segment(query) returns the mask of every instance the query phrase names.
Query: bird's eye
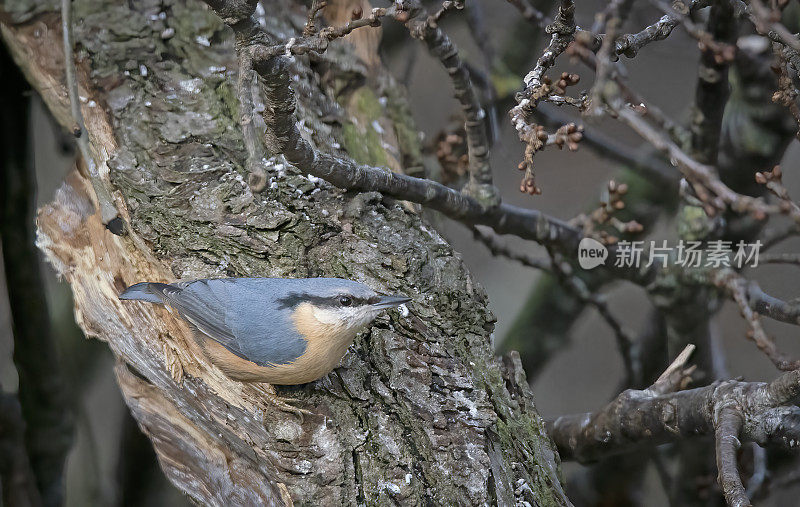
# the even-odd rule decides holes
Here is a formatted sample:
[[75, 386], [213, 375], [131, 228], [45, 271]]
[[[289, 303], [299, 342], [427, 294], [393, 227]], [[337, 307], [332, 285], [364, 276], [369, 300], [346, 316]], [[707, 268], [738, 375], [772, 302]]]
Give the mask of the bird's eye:
[[346, 296], [341, 296], [340, 295], [339, 300], [340, 305], [345, 307], [353, 305], [352, 304], [352, 300], [350, 297]]

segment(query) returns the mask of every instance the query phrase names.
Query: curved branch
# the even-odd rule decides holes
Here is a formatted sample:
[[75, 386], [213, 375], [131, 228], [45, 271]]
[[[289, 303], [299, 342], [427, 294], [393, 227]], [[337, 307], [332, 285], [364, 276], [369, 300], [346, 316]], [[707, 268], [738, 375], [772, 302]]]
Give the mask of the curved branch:
[[[794, 405], [800, 392], [800, 371], [796, 370], [784, 374], [770, 383], [736, 381], [732, 380], [716, 382], [707, 386], [679, 392], [664, 392], [671, 389], [627, 390], [598, 412], [558, 417], [547, 426], [563, 458], [587, 462], [628, 451], [641, 446], [662, 444], [705, 435], [715, 435], [720, 484], [730, 505], [740, 506], [749, 505], [737, 468], [736, 453], [741, 440], [752, 441], [762, 445], [779, 445], [791, 449], [800, 444], [800, 408]], [[673, 384], [672, 388], [678, 388], [680, 384]]]
[[787, 302], [766, 293], [760, 287], [757, 282], [751, 281], [747, 286], [747, 299], [751, 308], [758, 313], [778, 321], [796, 325], [800, 325], [800, 305]]
[[[489, 140], [486, 130], [485, 112], [479, 101], [471, 80], [468, 68], [461, 59], [455, 46], [447, 35], [438, 26], [434, 16], [422, 20], [412, 19], [405, 23], [411, 35], [424, 43], [431, 55], [437, 57], [450, 77], [453, 85], [455, 97], [459, 101], [465, 120], [469, 161], [469, 182], [465, 192], [477, 199], [482, 205], [490, 208], [500, 203], [499, 191], [492, 183], [492, 173], [489, 161]], [[413, 2], [412, 7], [412, 14], [418, 9], [424, 17], [425, 13], [419, 3]]]
[[364, 191], [376, 191], [389, 196], [418, 203], [443, 213], [449, 217], [471, 225], [488, 225], [501, 234], [513, 234], [545, 244], [572, 250], [576, 248], [582, 234], [578, 229], [538, 211], [503, 204], [488, 210], [481, 202], [470, 196], [430, 180], [394, 173], [388, 170], [364, 165], [357, 162], [317, 151], [301, 135], [294, 119], [295, 99], [290, 83], [290, 69], [286, 58], [277, 56], [254, 67], [264, 80], [268, 106], [263, 113], [265, 122], [268, 126], [267, 147], [272, 153], [280, 153], [291, 163], [303, 171], [324, 179], [339, 188]]
[[719, 413], [715, 434], [716, 452], [716, 459], [719, 472], [718, 479], [729, 507], [745, 507], [750, 506], [750, 502], [738, 471], [737, 464], [737, 452], [741, 445], [738, 437], [743, 425], [743, 418], [737, 409], [728, 406], [721, 409]]

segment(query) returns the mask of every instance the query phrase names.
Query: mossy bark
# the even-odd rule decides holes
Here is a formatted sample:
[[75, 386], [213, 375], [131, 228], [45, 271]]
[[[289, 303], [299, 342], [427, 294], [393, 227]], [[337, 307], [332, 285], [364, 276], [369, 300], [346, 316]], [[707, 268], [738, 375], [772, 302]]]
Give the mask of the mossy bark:
[[[129, 233], [114, 237], [101, 223], [92, 186], [80, 172], [73, 172], [52, 203], [39, 211], [38, 243], [58, 272], [73, 286], [77, 320], [87, 335], [106, 341], [118, 359], [117, 378], [132, 413], [152, 441], [167, 477], [194, 500], [206, 504], [291, 503], [321, 505], [406, 503], [411, 504], [569, 504], [561, 488], [558, 457], [536, 410], [517, 356], [495, 359], [490, 341], [494, 323], [482, 288], [473, 281], [459, 257], [431, 226], [405, 206], [376, 194], [350, 194], [300, 173], [277, 157], [265, 156], [266, 189], [258, 194], [247, 185], [246, 160], [235, 95], [236, 67], [229, 30], [199, 2], [187, 0], [121, 2], [81, 0], [74, 3], [80, 92], [93, 154]], [[392, 311], [359, 337], [335, 372], [312, 384], [278, 389], [278, 394], [315, 413], [302, 419], [269, 403], [272, 386], [233, 382], [202, 358], [183, 323], [158, 307], [120, 302], [115, 296], [126, 285], [140, 281], [222, 276], [344, 277], [362, 281], [377, 289], [414, 296], [408, 317]], [[296, 60], [293, 71], [301, 127], [318, 148], [347, 156], [349, 124], [373, 131], [382, 143], [365, 148], [371, 162], [418, 160], [401, 100], [390, 79], [370, 80], [349, 47], [341, 43], [323, 56]], [[3, 5], [1, 32], [20, 66], [62, 124], [70, 125], [64, 85], [59, 19], [54, 6], [16, 1]], [[267, 4], [266, 30], [286, 35], [302, 28], [305, 13], [294, 4]], [[369, 111], [350, 109], [372, 96]]]

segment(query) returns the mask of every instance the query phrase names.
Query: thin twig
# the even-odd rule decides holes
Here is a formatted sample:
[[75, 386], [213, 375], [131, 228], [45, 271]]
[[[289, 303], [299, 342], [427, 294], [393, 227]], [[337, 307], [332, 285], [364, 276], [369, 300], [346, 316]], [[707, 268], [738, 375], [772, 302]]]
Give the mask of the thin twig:
[[73, 41], [71, 15], [71, 0], [62, 0], [61, 5], [63, 41], [66, 80], [66, 84], [69, 97], [71, 113], [74, 124], [72, 132], [76, 138], [82, 159], [86, 165], [97, 197], [103, 223], [107, 225], [110, 231], [120, 235], [124, 229], [110, 193], [102, 182], [97, 166], [90, 149], [89, 141], [81, 109], [73, 51], [74, 45]]
[[524, 77], [525, 88], [517, 97], [518, 105], [509, 112], [515, 127], [519, 131], [518, 123], [525, 120], [526, 110], [533, 108], [540, 97], [540, 89], [543, 83], [543, 78], [545, 74], [555, 63], [556, 58], [562, 54], [573, 39], [576, 29], [574, 16], [575, 8], [574, 0], [561, 0], [557, 15], [553, 22], [546, 27], [546, 31], [551, 34], [551, 39], [532, 71]]
[[248, 183], [253, 192], [260, 192], [265, 188], [267, 180], [262, 162], [263, 144], [255, 123], [253, 89], [257, 84], [257, 78], [250, 59], [244, 52], [239, 52], [238, 57], [239, 64], [237, 82], [237, 90], [239, 101], [240, 124], [247, 155], [246, 167], [248, 175]]
[[521, 191], [534, 195], [542, 193], [535, 183], [535, 175], [533, 158], [536, 152], [543, 148], [542, 130], [529, 122], [529, 117], [543, 98], [555, 103], [576, 105], [582, 110], [586, 107], [583, 99], [576, 100], [566, 97], [566, 87], [577, 83], [580, 76], [563, 73], [556, 87], [545, 74], [554, 65], [556, 60], [567, 48], [574, 39], [576, 30], [575, 17], [575, 4], [573, 0], [561, 0], [556, 17], [546, 28], [546, 32], [551, 34], [551, 39], [534, 67], [523, 79], [525, 86], [524, 90], [514, 96], [517, 103], [509, 112], [511, 122], [517, 133], [518, 138], [526, 145], [524, 158], [518, 167], [526, 172], [520, 187]]
[[326, 27], [311, 35], [300, 37], [293, 37], [283, 44], [255, 44], [250, 40], [243, 41], [247, 55], [252, 61], [253, 68], [258, 68], [277, 56], [302, 55], [313, 52], [322, 53], [327, 50], [331, 41], [345, 37], [359, 28], [371, 26], [380, 26], [382, 18], [391, 17], [397, 12], [396, 5], [385, 8], [373, 8], [367, 16], [363, 16], [338, 27]]
[[595, 308], [614, 333], [623, 361], [628, 379], [633, 380], [637, 374], [632, 357], [632, 349], [633, 339], [624, 329], [621, 323], [611, 312], [606, 301], [602, 296], [592, 293], [581, 279], [570, 273], [570, 268], [568, 264], [557, 259], [555, 255], [551, 252], [549, 261], [544, 259], [536, 258], [521, 252], [517, 252], [500, 242], [494, 234], [485, 233], [478, 228], [472, 227], [473, 237], [484, 244], [493, 255], [506, 257], [516, 261], [525, 266], [552, 273], [559, 278], [564, 285], [578, 300]]
[[[797, 36], [793, 34], [782, 24], [778, 21], [773, 20], [773, 13], [759, 0], [749, 0], [749, 14], [757, 30], [762, 34], [771, 38], [775, 38], [783, 44], [800, 53], [800, 41]], [[780, 19], [778, 10], [778, 19]]]
[[[716, 53], [728, 53], [727, 57], [730, 58], [735, 50], [735, 46], [729, 43], [717, 41], [714, 36], [697, 24], [686, 14], [679, 12], [672, 6], [663, 1], [657, 0], [651, 0], [651, 3], [667, 14], [664, 16], [678, 22], [683, 26], [687, 33], [697, 41], [703, 49], [710, 49]], [[713, 4], [718, 5], [708, 0], [693, 0], [690, 4], [687, 10], [689, 14]]]
[[[663, 184], [677, 191], [679, 176], [676, 171], [657, 155], [632, 148], [602, 133], [600, 129], [591, 125], [584, 125], [582, 144], [586, 144], [599, 155], [607, 159], [618, 163], [630, 170], [640, 173], [646, 177], [656, 179]], [[574, 120], [550, 104], [540, 104], [533, 112], [535, 119], [550, 128], [557, 128]]]
[[692, 344], [687, 344], [682, 351], [646, 391], [658, 395], [679, 391], [685, 389], [695, 368], [694, 366], [687, 367], [688, 362], [696, 347]]
[[[614, 86], [606, 86], [606, 91], [613, 90], [619, 92], [626, 104], [640, 115], [649, 119], [667, 133], [674, 142], [679, 145], [684, 145], [691, 136], [687, 129], [670, 118], [659, 108], [646, 100], [637, 92], [628, 85], [618, 69], [620, 65], [616, 66], [610, 66], [610, 72], [609, 79], [614, 82]], [[577, 42], [568, 47], [567, 54], [571, 56], [577, 56], [583, 64], [596, 72], [597, 66], [597, 56], [584, 44]]]
[[[492, 183], [493, 178], [489, 158], [489, 148], [490, 144], [486, 129], [485, 112], [478, 98], [471, 80], [469, 71], [459, 56], [457, 48], [438, 25], [435, 16], [428, 16], [419, 2], [408, 0], [403, 4], [407, 10], [399, 11], [395, 17], [404, 22], [411, 35], [425, 44], [430, 54], [438, 59], [450, 77], [453, 86], [455, 98], [459, 101], [464, 118], [469, 160], [469, 182], [464, 191], [488, 208], [496, 207], [500, 202], [499, 190]], [[453, 2], [455, 6], [464, 5]]]
[[439, 10], [429, 17], [428, 22], [437, 27], [439, 23], [446, 15], [455, 11], [464, 9], [465, 5], [464, 0], [445, 0], [442, 4]]
[[[638, 32], [621, 35], [614, 41], [613, 56], [624, 55], [629, 58], [635, 57], [641, 49], [653, 42], [662, 41], [669, 37], [676, 26], [682, 23], [690, 34], [699, 40], [707, 40], [700, 29], [686, 16], [679, 13], [665, 4], [658, 2], [659, 5], [666, 14], [657, 21]], [[528, 0], [506, 0], [518, 10], [522, 18], [538, 28], [545, 28], [552, 23], [551, 19], [542, 12], [531, 5]], [[595, 33], [576, 27], [575, 38], [588, 42], [593, 51], [598, 51], [607, 35]], [[691, 0], [688, 6], [688, 11], [692, 12], [706, 7], [710, 4], [710, 0]]]
[[800, 215], [800, 206], [792, 200], [787, 189], [783, 184], [782, 179], [782, 170], [780, 165], [776, 165], [771, 171], [760, 171], [755, 173], [755, 178], [756, 182], [763, 185], [775, 196], [779, 199], [779, 207], [788, 214], [797, 216]]
[[[720, 180], [715, 167], [700, 163], [688, 155], [675, 144], [646, 122], [636, 113], [625, 105], [621, 99], [617, 98], [606, 102], [617, 115], [619, 119], [630, 127], [657, 149], [669, 157], [672, 163], [677, 166], [690, 181], [703, 187], [695, 186], [699, 199], [713, 207], [707, 211], [713, 212], [713, 208], [723, 209], [727, 203], [733, 211], [751, 213], [758, 218], [763, 218], [770, 214], [778, 214], [783, 212], [779, 207], [766, 204], [762, 199], [736, 193]], [[790, 216], [800, 222], [800, 214]], [[705, 189], [710, 190], [714, 195], [710, 195]]]
[[605, 89], [611, 76], [611, 57], [618, 31], [624, 22], [632, 4], [632, 0], [611, 0], [604, 11], [597, 16], [592, 32], [599, 34], [601, 30], [606, 33], [596, 57], [595, 70], [595, 81], [590, 92], [590, 108], [587, 113], [595, 116], [601, 114], [602, 98], [606, 93]]
[[800, 265], [800, 253], [765, 253], [759, 255], [759, 263], [770, 264], [791, 264]]
[[628, 385], [640, 378], [640, 373], [637, 369], [638, 362], [634, 361], [632, 349], [634, 340], [625, 330], [620, 322], [611, 312], [606, 301], [602, 296], [592, 293], [581, 279], [570, 274], [571, 267], [568, 263], [558, 260], [556, 255], [550, 252], [553, 259], [552, 263], [554, 271], [561, 281], [583, 302], [592, 305], [613, 331], [622, 360], [625, 371], [624, 383]]
[[750, 328], [748, 335], [756, 344], [759, 349], [769, 358], [778, 369], [786, 371], [800, 368], [800, 360], [790, 360], [778, 350], [774, 340], [766, 332], [763, 327], [758, 313], [754, 312], [752, 305], [749, 299], [748, 282], [740, 275], [731, 270], [720, 272], [716, 282], [725, 289], [738, 306], [741, 314]]
[[529, 0], [507, 0], [509, 4], [515, 7], [519, 12], [523, 19], [537, 27], [537, 28], [546, 29], [547, 25], [552, 23], [548, 16], [541, 11], [537, 9], [531, 4]]
[[313, 35], [317, 32], [316, 21], [315, 23], [316, 18], [321, 11], [327, 6], [327, 2], [323, 0], [312, 0], [312, 4], [308, 11], [307, 17], [307, 21], [303, 31], [304, 36], [309, 36]]
[[474, 238], [484, 244], [489, 250], [493, 256], [499, 256], [506, 257], [528, 267], [547, 272], [552, 272], [553, 268], [552, 259], [540, 258], [514, 251], [504, 244], [500, 242], [496, 235], [483, 232], [479, 227], [470, 227]]

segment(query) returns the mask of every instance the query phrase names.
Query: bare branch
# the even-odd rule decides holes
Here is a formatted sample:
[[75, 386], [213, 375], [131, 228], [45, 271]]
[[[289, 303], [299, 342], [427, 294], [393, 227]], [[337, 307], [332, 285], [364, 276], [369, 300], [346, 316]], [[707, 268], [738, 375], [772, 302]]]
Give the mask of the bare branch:
[[461, 10], [465, 8], [465, 4], [462, 0], [445, 0], [442, 4], [439, 10], [429, 17], [427, 22], [431, 23], [435, 27], [448, 14], [456, 10]]
[[678, 21], [690, 36], [697, 40], [702, 50], [710, 50], [728, 60], [732, 58], [735, 51], [735, 46], [728, 42], [716, 40], [713, 35], [691, 20], [689, 15], [697, 10], [713, 5], [732, 10], [732, 6], [711, 2], [707, 0], [693, 0], [686, 10], [686, 13], [679, 12], [672, 6], [663, 1], [655, 0], [650, 1], [665, 13], [666, 17]]
[[791, 33], [784, 25], [779, 22], [780, 14], [780, 10], [772, 11], [769, 9], [759, 0], [749, 0], [749, 11], [750, 17], [759, 33], [760, 33], [780, 42], [785, 45], [792, 48], [795, 52], [800, 52], [800, 41], [797, 36]]
[[[733, 51], [721, 52], [709, 44], [703, 44], [700, 61], [698, 66], [692, 126], [691, 152], [699, 162], [713, 165], [717, 163], [717, 154], [719, 150], [723, 113], [730, 94], [728, 75], [729, 64], [734, 55]], [[719, 2], [711, 6], [707, 25], [709, 36], [713, 40], [731, 44], [735, 42], [738, 28], [731, 7], [725, 2]]]
[[518, 262], [523, 265], [529, 267], [539, 270], [551, 272], [553, 268], [551, 259], [538, 258], [512, 250], [498, 239], [496, 235], [484, 232], [479, 227], [472, 227], [471, 230], [474, 238], [484, 244], [494, 256], [502, 256]]
[[603, 11], [597, 15], [592, 31], [598, 34], [601, 30], [607, 32], [598, 51], [595, 66], [595, 81], [590, 92], [590, 107], [586, 112], [591, 115], [597, 115], [601, 114], [602, 98], [605, 93], [605, 88], [611, 75], [611, 58], [617, 34], [625, 20], [632, 4], [632, 0], [611, 0]]
[[755, 281], [750, 281], [747, 286], [747, 297], [749, 306], [758, 313], [776, 320], [796, 325], [800, 325], [800, 304], [786, 302], [770, 295], [765, 293]]
[[744, 278], [732, 271], [720, 272], [716, 282], [723, 287], [738, 305], [741, 314], [750, 328], [748, 335], [756, 344], [759, 349], [773, 362], [778, 369], [785, 371], [800, 368], [800, 360], [790, 360], [778, 351], [773, 339], [767, 334], [762, 325], [758, 313], [753, 311], [752, 304], [749, 300], [748, 289], [749, 284]]
[[[387, 8], [373, 8], [368, 15], [353, 20], [339, 27], [327, 27], [315, 33], [302, 37], [293, 37], [283, 44], [271, 44], [261, 40], [254, 40], [246, 38], [242, 41], [244, 50], [252, 61], [252, 67], [258, 67], [264, 65], [273, 58], [277, 56], [302, 55], [312, 52], [317, 53], [322, 53], [326, 51], [331, 41], [345, 37], [359, 28], [371, 26], [380, 26], [382, 18], [393, 16], [398, 11], [394, 5]], [[251, 23], [244, 27], [237, 27], [234, 31], [241, 36], [242, 32], [249, 32], [254, 28]], [[266, 34], [260, 33], [259, 35], [266, 36]]]
[[122, 234], [124, 230], [124, 224], [119, 217], [111, 195], [101, 179], [96, 163], [90, 150], [89, 141], [81, 110], [80, 99], [73, 52], [74, 44], [72, 36], [71, 5], [71, 0], [61, 0], [61, 6], [65, 72], [66, 76], [66, 85], [69, 97], [72, 116], [74, 123], [72, 134], [76, 137], [81, 156], [88, 169], [98, 200], [103, 223], [115, 234]]
[[525, 20], [539, 28], [545, 28], [553, 22], [548, 17], [548, 16], [533, 6], [529, 0], [507, 0], [510, 4], [516, 8]]
[[436, 23], [445, 12], [459, 8], [459, 2], [446, 2], [441, 11], [429, 17], [418, 2], [405, 2], [402, 6], [395, 4], [387, 8], [374, 8], [368, 16], [353, 20], [340, 27], [329, 27], [321, 30], [316, 35], [290, 39], [287, 43], [274, 45], [251, 44], [246, 50], [256, 69], [266, 69], [271, 60], [282, 55], [300, 55], [310, 52], [323, 53], [331, 41], [342, 37], [363, 26], [378, 26], [384, 17], [393, 17], [406, 25], [411, 35], [424, 43], [432, 55], [438, 58], [452, 80], [455, 98], [460, 102], [465, 119], [470, 167], [470, 181], [465, 191], [479, 203], [488, 208], [496, 207], [500, 201], [499, 193], [492, 183], [492, 175], [489, 163], [489, 144], [485, 124], [485, 112], [477, 97], [466, 66], [459, 57], [456, 47]]
[[771, 383], [730, 381], [716, 382], [708, 386], [672, 393], [659, 394], [654, 390], [627, 390], [598, 412], [565, 416], [548, 423], [548, 427], [562, 457], [586, 462], [627, 451], [643, 445], [656, 445], [702, 435], [715, 435], [720, 484], [730, 505], [749, 505], [736, 465], [736, 452], [741, 440], [753, 441], [761, 445], [779, 445], [789, 448], [797, 447], [800, 429], [797, 423], [800, 411], [794, 404], [800, 391], [800, 372], [796, 370], [785, 374]]
[[800, 253], [767, 253], [759, 255], [759, 262], [766, 264], [789, 264], [800, 265]]
[[557, 219], [546, 216], [535, 210], [524, 209], [504, 204], [487, 211], [483, 204], [469, 196], [432, 181], [394, 173], [387, 170], [358, 164], [352, 161], [315, 151], [301, 136], [293, 120], [294, 98], [289, 85], [289, 72], [283, 59], [277, 57], [270, 66], [263, 66], [260, 70], [269, 91], [268, 98], [269, 106], [265, 112], [265, 121], [270, 127], [267, 143], [272, 153], [282, 153], [286, 160], [302, 170], [327, 181], [340, 188], [364, 191], [376, 191], [400, 199], [420, 203], [465, 223], [487, 225], [502, 234], [511, 233], [524, 238], [558, 246], [576, 245], [580, 238], [580, 231]]
[[316, 33], [317, 29], [315, 20], [319, 13], [327, 7], [327, 2], [324, 0], [313, 0], [311, 6], [308, 11], [307, 17], [307, 21], [303, 31], [303, 36], [310, 36]]
[[[411, 7], [406, 11], [399, 11], [396, 17], [401, 22], [409, 16], [405, 23], [411, 35], [424, 43], [430, 54], [438, 59], [450, 77], [453, 85], [455, 98], [459, 101], [464, 116], [468, 150], [470, 180], [464, 191], [488, 208], [496, 207], [500, 202], [499, 192], [492, 182], [492, 173], [489, 161], [489, 141], [486, 130], [485, 111], [481, 105], [471, 81], [468, 69], [459, 56], [456, 48], [449, 38], [437, 25], [438, 14], [421, 19], [426, 13], [419, 3], [405, 2]], [[456, 7], [464, 3], [448, 2], [443, 5], [443, 12], [450, 6]]]
[[614, 333], [625, 367], [628, 381], [638, 378], [632, 355], [633, 338], [625, 331], [622, 324], [611, 312], [605, 299], [601, 295], [592, 293], [583, 281], [572, 273], [570, 264], [558, 259], [556, 254], [550, 252], [551, 257], [549, 261], [514, 251], [506, 245], [502, 244], [495, 235], [484, 232], [477, 228], [472, 227], [473, 236], [487, 247], [494, 256], [503, 256], [516, 261], [523, 265], [555, 274], [568, 290], [584, 304], [592, 305], [608, 325]]
[[517, 105], [508, 112], [519, 139], [526, 145], [524, 160], [518, 167], [526, 172], [521, 185], [521, 190], [533, 195], [541, 193], [535, 182], [533, 158], [534, 154], [543, 147], [542, 131], [528, 122], [528, 117], [542, 99], [546, 98], [554, 102], [558, 100], [562, 103], [570, 103], [583, 109], [584, 100], [572, 100], [564, 95], [566, 87], [577, 83], [580, 76], [564, 73], [556, 87], [551, 86], [551, 82], [544, 73], [553, 66], [556, 60], [567, 48], [574, 38], [576, 28], [574, 16], [575, 5], [573, 0], [562, 0], [555, 18], [546, 28], [547, 33], [552, 34], [550, 42], [538, 60], [534, 69], [524, 77], [525, 89], [516, 95]]
[[[645, 121], [635, 112], [626, 106], [620, 98], [610, 100], [609, 105], [621, 121], [629, 126], [657, 149], [667, 155], [670, 159], [691, 182], [695, 183], [695, 188], [701, 201], [708, 203], [713, 207], [707, 210], [710, 214], [714, 214], [714, 208], [722, 210], [727, 203], [736, 212], [748, 212], [759, 218], [764, 218], [769, 214], [782, 213], [780, 208], [766, 204], [762, 199], [736, 193], [721, 181], [717, 176], [715, 167], [699, 163]], [[792, 216], [796, 220], [800, 220], [800, 214]], [[706, 189], [711, 191], [715, 196], [710, 196]]]
[[[609, 79], [613, 81], [615, 86], [607, 86], [605, 91], [613, 94], [618, 91], [628, 106], [633, 109], [639, 114], [649, 119], [667, 133], [674, 142], [680, 146], [685, 145], [690, 137], [690, 133], [681, 125], [672, 120], [659, 108], [646, 100], [626, 83], [615, 66], [610, 73]], [[597, 69], [597, 58], [581, 38], [575, 43], [570, 45], [567, 50], [568, 54], [579, 58], [583, 64], [593, 70]]]
[[[583, 143], [587, 145], [594, 151], [603, 157], [618, 163], [627, 168], [640, 173], [649, 178], [654, 178], [677, 191], [679, 176], [674, 169], [659, 157], [650, 153], [632, 148], [604, 134], [597, 128], [590, 125], [584, 125], [583, 136]], [[574, 120], [550, 104], [540, 104], [533, 112], [535, 118], [547, 127], [557, 128]]]
[[[555, 18], [546, 28], [547, 33], [551, 34], [551, 39], [532, 71], [524, 77], [525, 88], [517, 99], [522, 108], [521, 113], [528, 106], [521, 103], [526, 99], [536, 101], [538, 88], [541, 87], [544, 75], [555, 63], [556, 58], [562, 54], [573, 39], [576, 29], [574, 16], [575, 6], [573, 0], [562, 0]], [[517, 113], [513, 112], [509, 114], [514, 118]]]
[[800, 206], [792, 200], [787, 189], [784, 186], [782, 180], [782, 172], [781, 168], [778, 164], [770, 171], [755, 172], [755, 179], [757, 183], [762, 184], [774, 195], [780, 200], [779, 205], [784, 212], [797, 216], [800, 215]]
[[694, 344], [688, 344], [683, 350], [648, 389], [649, 392], [658, 395], [679, 391], [685, 389], [691, 379], [691, 375], [695, 369], [695, 366], [687, 367], [688, 361], [690, 357], [696, 348]]
[[642, 48], [653, 42], [664, 40], [671, 34], [674, 28], [680, 24], [680, 18], [668, 14], [663, 16], [655, 23], [646, 27], [639, 32], [620, 36], [615, 42], [614, 49], [614, 53], [618, 55], [622, 54], [629, 58], [635, 57]]
[[740, 507], [751, 506], [737, 468], [737, 452], [741, 445], [738, 437], [743, 425], [743, 418], [737, 409], [731, 406], [724, 406], [719, 412], [715, 432], [716, 454], [717, 466], [719, 471], [718, 480], [729, 507]]
[[[488, 210], [484, 202], [433, 181], [393, 173], [385, 169], [363, 165], [350, 160], [317, 151], [302, 137], [294, 120], [295, 97], [290, 84], [290, 65], [282, 53], [286, 51], [296, 54], [321, 47], [318, 42], [324, 31], [312, 38], [299, 39], [284, 46], [277, 46], [264, 39], [265, 35], [253, 35], [255, 23], [245, 23], [242, 19], [234, 27], [242, 47], [252, 59], [253, 67], [263, 79], [266, 90], [266, 107], [263, 114], [267, 129], [266, 146], [270, 153], [283, 155], [287, 161], [303, 171], [323, 179], [340, 188], [364, 191], [377, 191], [389, 196], [425, 205], [450, 217], [470, 225], [488, 225], [501, 234], [512, 234], [573, 252], [581, 236], [580, 231], [557, 219], [549, 217], [537, 211], [502, 204]], [[417, 27], [423, 37], [432, 37], [431, 43], [439, 49], [451, 47], [440, 38], [440, 33], [424, 24]], [[372, 9], [375, 16], [389, 15], [394, 7], [383, 10]], [[456, 54], [444, 53], [443, 57], [456, 69], [458, 65], [452, 63]], [[331, 32], [335, 34], [344, 33], [344, 29]]]
[[[666, 14], [657, 21], [638, 32], [619, 36], [614, 43], [613, 53], [614, 57], [624, 55], [629, 58], [634, 58], [641, 49], [653, 42], [664, 40], [669, 37], [676, 26], [683, 24], [689, 33], [696, 38], [712, 43], [714, 42], [684, 15], [676, 11], [667, 5], [659, 2], [653, 2], [658, 4]], [[520, 13], [523, 19], [540, 28], [544, 28], [553, 22], [545, 14], [532, 6], [528, 0], [508, 0]], [[607, 35], [595, 33], [576, 27], [575, 34], [576, 38], [586, 41], [593, 51], [599, 50]], [[691, 0], [686, 9], [689, 13], [706, 7], [710, 4], [709, 0]]]

